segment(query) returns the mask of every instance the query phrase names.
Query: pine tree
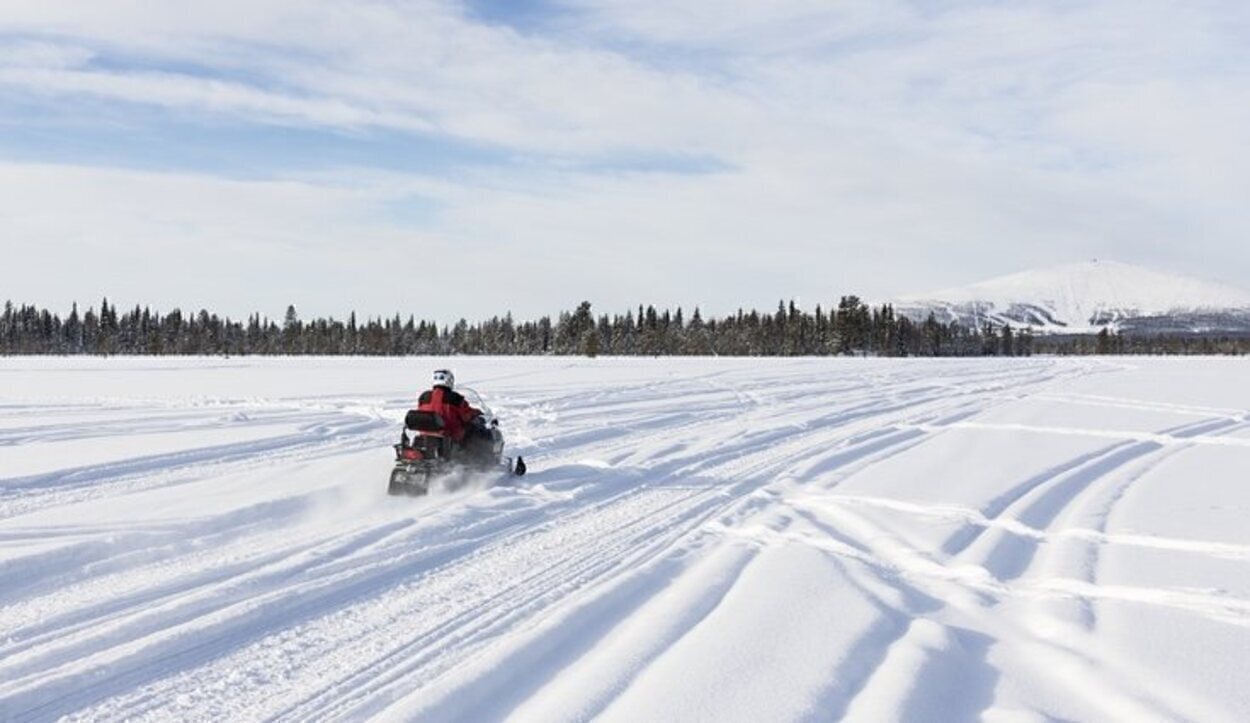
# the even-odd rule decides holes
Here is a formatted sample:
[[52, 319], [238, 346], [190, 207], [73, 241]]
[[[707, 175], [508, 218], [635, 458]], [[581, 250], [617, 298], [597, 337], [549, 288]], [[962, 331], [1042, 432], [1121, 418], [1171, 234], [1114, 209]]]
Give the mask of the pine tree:
[[298, 314], [294, 305], [289, 305], [284, 315], [283, 334], [283, 345], [284, 351], [288, 354], [294, 354], [301, 351], [300, 344], [300, 338], [302, 330], [302, 326]]
[[1098, 333], [1096, 339], [1096, 354], [1103, 355], [1111, 354], [1113, 349], [1109, 330], [1104, 326]]
[[594, 358], [598, 356], [600, 352], [600, 336], [596, 329], [592, 328], [586, 330], [583, 334], [581, 346], [581, 353], [588, 358]]

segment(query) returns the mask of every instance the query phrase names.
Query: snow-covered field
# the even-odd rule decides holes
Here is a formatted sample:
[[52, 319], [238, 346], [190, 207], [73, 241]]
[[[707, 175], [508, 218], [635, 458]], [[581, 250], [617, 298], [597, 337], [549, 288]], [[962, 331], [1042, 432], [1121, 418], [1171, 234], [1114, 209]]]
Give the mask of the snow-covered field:
[[1028, 360], [697, 360], [453, 359], [458, 377], [492, 401], [515, 448], [531, 462], [531, 476], [492, 488], [486, 481], [424, 499], [386, 497], [385, 482], [401, 415], [439, 359], [48, 359], [0, 358], [0, 720], [284, 719], [655, 720], [1250, 720], [1250, 362], [1236, 359]]

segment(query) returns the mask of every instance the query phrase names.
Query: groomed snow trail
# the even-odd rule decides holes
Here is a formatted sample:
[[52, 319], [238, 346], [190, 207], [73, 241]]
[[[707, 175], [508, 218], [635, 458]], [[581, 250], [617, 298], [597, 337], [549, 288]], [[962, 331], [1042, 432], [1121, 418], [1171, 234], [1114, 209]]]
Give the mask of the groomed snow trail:
[[[1250, 464], [1250, 367], [1243, 360], [1081, 360], [189, 359], [14, 359], [0, 363], [0, 720], [802, 720], [1250, 720], [1245, 662], [1250, 646]], [[400, 419], [432, 367], [450, 366], [494, 405], [514, 452], [525, 454], [533, 472], [521, 481], [482, 477], [423, 499], [388, 498], [384, 484]]]

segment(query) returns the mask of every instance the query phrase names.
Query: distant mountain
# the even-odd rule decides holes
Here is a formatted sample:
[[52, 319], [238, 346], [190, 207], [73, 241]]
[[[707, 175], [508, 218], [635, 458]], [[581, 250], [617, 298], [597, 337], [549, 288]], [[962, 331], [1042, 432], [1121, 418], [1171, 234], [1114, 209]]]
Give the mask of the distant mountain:
[[933, 312], [939, 321], [981, 326], [987, 322], [999, 325], [1027, 326], [1043, 333], [1094, 333], [1103, 328], [1128, 332], [1151, 333], [1250, 333], [1250, 291], [1111, 261], [1091, 261], [1011, 274], [963, 287], [898, 298], [894, 303], [897, 312], [921, 321]]

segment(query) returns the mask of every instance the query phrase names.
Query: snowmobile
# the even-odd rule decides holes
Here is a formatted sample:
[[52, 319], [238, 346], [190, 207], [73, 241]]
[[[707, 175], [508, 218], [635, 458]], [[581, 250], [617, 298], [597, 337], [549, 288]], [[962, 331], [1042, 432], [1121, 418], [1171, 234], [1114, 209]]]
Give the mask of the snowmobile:
[[483, 472], [500, 471], [516, 476], [523, 476], [527, 470], [523, 457], [512, 458], [503, 455], [504, 441], [497, 419], [474, 390], [462, 387], [457, 390], [482, 414], [473, 420], [466, 432], [464, 442], [458, 444], [447, 435], [445, 421], [438, 413], [411, 409], [406, 415], [399, 443], [395, 445], [395, 465], [390, 475], [388, 489], [389, 495], [426, 495], [432, 481], [460, 472]]

